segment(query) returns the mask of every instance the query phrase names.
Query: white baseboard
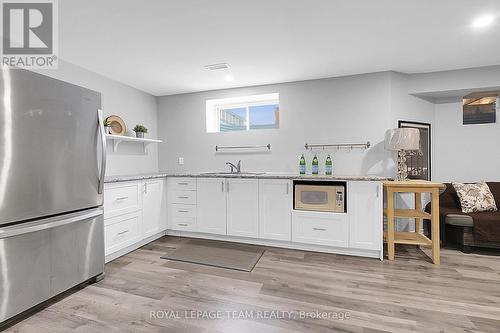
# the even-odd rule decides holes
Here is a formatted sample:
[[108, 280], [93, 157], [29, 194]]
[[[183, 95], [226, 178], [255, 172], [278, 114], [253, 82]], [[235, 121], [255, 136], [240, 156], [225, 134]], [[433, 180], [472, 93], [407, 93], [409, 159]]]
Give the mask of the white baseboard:
[[301, 250], [337, 254], [374, 258], [383, 259], [382, 250], [368, 250], [348, 248], [333, 247], [318, 245], [297, 243], [293, 242], [247, 238], [221, 235], [202, 233], [181, 231], [167, 230], [166, 234], [170, 236], [175, 236], [196, 238], [244, 243], [266, 246]]
[[166, 235], [166, 231], [163, 231], [156, 234], [146, 238], [140, 241], [125, 248], [119, 250], [113, 253], [109, 254], [105, 257], [105, 263], [107, 263], [115, 259], [135, 250], [153, 241]]

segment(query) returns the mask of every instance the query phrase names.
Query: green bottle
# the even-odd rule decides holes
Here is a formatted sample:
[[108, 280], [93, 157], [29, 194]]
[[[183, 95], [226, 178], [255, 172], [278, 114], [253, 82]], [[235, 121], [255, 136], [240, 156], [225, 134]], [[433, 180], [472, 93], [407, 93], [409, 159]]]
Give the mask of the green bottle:
[[325, 174], [328, 175], [332, 175], [332, 161], [329, 154], [328, 155], [326, 159], [325, 166]]
[[303, 154], [302, 153], [299, 163], [299, 170], [300, 174], [305, 174], [306, 172], [306, 162]]
[[315, 154], [312, 161], [312, 173], [313, 175], [317, 175], [319, 172], [319, 167], [318, 169], [319, 165], [318, 159], [316, 155], [317, 154]]

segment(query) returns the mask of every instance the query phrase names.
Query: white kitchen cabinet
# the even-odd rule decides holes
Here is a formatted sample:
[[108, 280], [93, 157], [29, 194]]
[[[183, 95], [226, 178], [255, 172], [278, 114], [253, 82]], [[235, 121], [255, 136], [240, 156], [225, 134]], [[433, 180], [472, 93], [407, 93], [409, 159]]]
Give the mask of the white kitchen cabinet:
[[142, 238], [141, 231], [142, 220], [140, 211], [112, 218], [105, 220], [105, 226], [104, 230], [105, 238], [105, 254], [106, 256], [139, 242]]
[[173, 177], [167, 179], [168, 216], [167, 221], [168, 229], [187, 232], [198, 232], [197, 221], [197, 178], [191, 177]]
[[291, 180], [271, 179], [259, 179], [259, 238], [263, 239], [287, 241], [291, 241], [291, 221], [292, 199]]
[[257, 179], [228, 179], [225, 184], [227, 197], [227, 235], [233, 236], [258, 238], [259, 234], [259, 202], [258, 197], [259, 193], [258, 188], [259, 187]]
[[199, 178], [197, 181], [197, 190], [196, 194], [197, 200], [197, 221], [198, 231], [204, 233], [209, 233], [222, 235], [226, 235], [226, 204], [225, 179], [219, 178]]
[[130, 181], [128, 182], [122, 182], [106, 184], [104, 192], [104, 217], [105, 219], [129, 213], [135, 212], [141, 209], [142, 202], [141, 201], [141, 183], [138, 181]]
[[383, 228], [382, 214], [383, 206], [381, 182], [367, 181], [357, 181], [353, 182], [349, 182], [347, 191], [348, 199], [348, 205], [350, 236], [349, 244], [351, 248], [367, 250], [382, 250], [382, 226]]
[[306, 211], [293, 211], [292, 226], [292, 241], [300, 243], [313, 244], [338, 247], [348, 247], [349, 241], [349, 233], [348, 218], [347, 214], [343, 213], [316, 212]]
[[106, 262], [146, 244], [149, 241], [164, 234], [167, 228], [167, 212], [165, 178], [155, 178], [152, 179], [110, 183], [105, 184], [104, 191], [104, 225]]
[[166, 203], [164, 189], [164, 179], [157, 179], [147, 180], [142, 183], [142, 199], [143, 203], [142, 210], [143, 234], [144, 237], [148, 237], [156, 234], [159, 232], [166, 230], [167, 226], [166, 215]]
[[347, 212], [340, 213], [293, 210], [293, 179], [245, 178], [235, 178], [231, 176], [226, 178], [198, 177], [169, 177], [167, 181], [168, 201], [168, 228], [172, 234], [209, 239], [214, 239], [283, 247], [306, 249], [316, 251], [338, 253], [378, 258], [382, 256], [382, 181], [346, 181]]

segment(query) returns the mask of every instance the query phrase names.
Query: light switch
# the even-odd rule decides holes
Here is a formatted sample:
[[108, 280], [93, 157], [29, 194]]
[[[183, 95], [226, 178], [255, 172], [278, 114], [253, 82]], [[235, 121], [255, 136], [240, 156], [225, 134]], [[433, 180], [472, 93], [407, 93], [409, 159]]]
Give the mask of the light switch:
[[179, 157], [178, 160], [178, 164], [180, 165], [184, 165], [184, 158], [183, 157]]

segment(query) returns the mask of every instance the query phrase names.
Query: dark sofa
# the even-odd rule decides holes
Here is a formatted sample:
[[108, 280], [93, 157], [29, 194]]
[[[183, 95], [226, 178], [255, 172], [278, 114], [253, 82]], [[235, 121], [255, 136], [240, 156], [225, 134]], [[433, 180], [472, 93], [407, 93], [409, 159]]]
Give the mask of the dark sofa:
[[[446, 183], [446, 188], [440, 195], [440, 226], [441, 240], [444, 247], [448, 243], [453, 243], [459, 246], [463, 252], [471, 252], [472, 247], [500, 248], [500, 182], [487, 182], [488, 185], [495, 199], [498, 211], [490, 212], [479, 212], [466, 214], [462, 212], [459, 198], [452, 184]], [[430, 205], [427, 205], [426, 211], [430, 212]]]

